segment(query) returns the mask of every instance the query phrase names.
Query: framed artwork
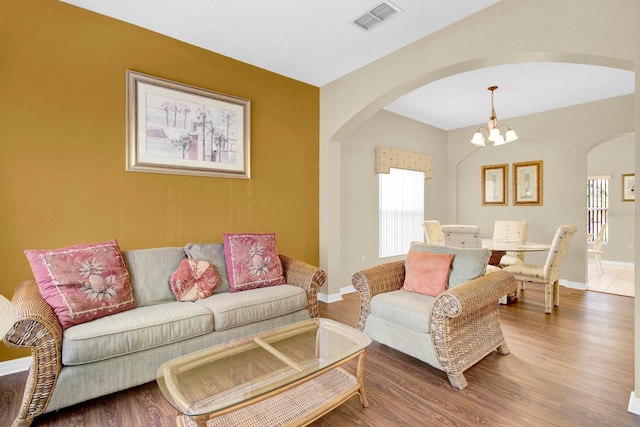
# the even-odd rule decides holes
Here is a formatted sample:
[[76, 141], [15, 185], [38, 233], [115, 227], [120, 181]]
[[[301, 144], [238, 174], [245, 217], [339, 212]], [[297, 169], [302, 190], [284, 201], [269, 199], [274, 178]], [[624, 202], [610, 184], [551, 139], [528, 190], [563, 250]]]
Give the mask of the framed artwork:
[[246, 179], [250, 179], [250, 100], [243, 99], [127, 70], [127, 151], [126, 170], [131, 171]]
[[543, 199], [543, 160], [529, 162], [515, 163], [512, 164], [513, 170], [513, 206], [541, 206]]
[[482, 166], [481, 169], [482, 201], [482, 205], [507, 206], [507, 188], [506, 181], [508, 165], [506, 164], [500, 164], [498, 165]]
[[622, 201], [635, 201], [635, 174], [622, 174]]

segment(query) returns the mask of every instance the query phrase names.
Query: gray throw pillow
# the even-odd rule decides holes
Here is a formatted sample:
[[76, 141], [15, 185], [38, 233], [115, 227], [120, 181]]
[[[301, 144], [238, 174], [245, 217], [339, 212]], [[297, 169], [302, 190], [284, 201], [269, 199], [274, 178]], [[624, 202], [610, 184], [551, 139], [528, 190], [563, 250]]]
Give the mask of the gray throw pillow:
[[224, 244], [222, 243], [198, 244], [194, 243], [190, 243], [184, 246], [184, 251], [189, 259], [200, 260], [206, 261], [213, 265], [220, 278], [220, 281], [214, 292], [215, 293], [229, 292], [229, 282], [225, 259]]

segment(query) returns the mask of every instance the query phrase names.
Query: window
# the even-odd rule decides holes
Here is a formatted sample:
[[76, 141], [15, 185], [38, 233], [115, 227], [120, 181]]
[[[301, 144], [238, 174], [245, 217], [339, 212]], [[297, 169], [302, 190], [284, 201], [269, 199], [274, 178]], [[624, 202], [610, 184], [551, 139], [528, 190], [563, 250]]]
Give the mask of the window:
[[422, 223], [424, 219], [424, 182], [425, 176], [424, 172], [391, 168], [389, 174], [379, 173], [379, 257], [386, 257], [407, 254], [412, 241], [423, 241], [423, 232]]
[[[604, 176], [596, 176], [588, 177], [587, 194], [587, 232], [589, 235], [589, 242], [593, 242], [600, 231], [601, 227], [606, 226], [609, 206], [609, 190], [608, 190], [610, 175]], [[608, 239], [607, 230], [605, 229], [602, 241], [607, 243]]]

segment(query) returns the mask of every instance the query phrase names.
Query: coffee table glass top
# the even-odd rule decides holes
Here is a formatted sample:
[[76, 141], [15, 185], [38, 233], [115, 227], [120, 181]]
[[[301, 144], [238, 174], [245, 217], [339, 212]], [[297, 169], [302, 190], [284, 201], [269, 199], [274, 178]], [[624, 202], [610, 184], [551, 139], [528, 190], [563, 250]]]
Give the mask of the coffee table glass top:
[[316, 318], [281, 327], [247, 338], [219, 345], [172, 360], [161, 365], [157, 372], [157, 382], [165, 398], [182, 414], [194, 416], [208, 414], [245, 401], [278, 388], [327, 368], [364, 349], [371, 343], [371, 339], [356, 329], [328, 319]]

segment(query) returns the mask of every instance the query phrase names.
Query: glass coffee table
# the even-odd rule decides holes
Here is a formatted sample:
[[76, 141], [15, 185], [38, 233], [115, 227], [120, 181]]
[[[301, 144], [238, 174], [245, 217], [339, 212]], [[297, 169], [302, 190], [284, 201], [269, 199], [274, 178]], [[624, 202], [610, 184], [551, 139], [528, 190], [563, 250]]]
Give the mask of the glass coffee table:
[[[178, 412], [177, 426], [292, 426], [307, 425], [341, 404], [354, 395], [358, 395], [363, 406], [368, 406], [363, 383], [365, 354], [372, 340], [356, 329], [328, 319], [316, 318], [273, 329], [255, 336], [219, 345], [174, 359], [161, 365], [157, 372], [157, 382], [163, 395]], [[354, 375], [339, 366], [357, 358], [357, 371]]]

